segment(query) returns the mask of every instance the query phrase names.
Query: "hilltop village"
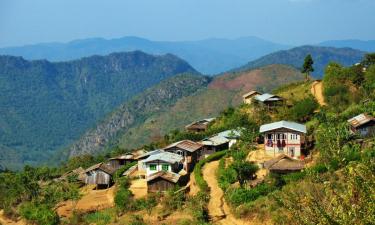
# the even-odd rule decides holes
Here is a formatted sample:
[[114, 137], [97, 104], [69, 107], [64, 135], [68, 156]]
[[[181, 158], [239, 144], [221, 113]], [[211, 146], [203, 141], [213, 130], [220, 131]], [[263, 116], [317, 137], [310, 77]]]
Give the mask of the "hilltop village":
[[[305, 81], [289, 84], [278, 88], [271, 93], [262, 93], [258, 90], [247, 90], [242, 96], [242, 104], [235, 108], [229, 108], [217, 116], [193, 121], [181, 130], [172, 131], [159, 140], [132, 151], [116, 148], [110, 154], [98, 156], [82, 155], [71, 159], [59, 169], [25, 167], [24, 171], [19, 173], [4, 172], [4, 187], [14, 187], [15, 192], [4, 193], [0, 223], [9, 224], [103, 224], [350, 224], [372, 224], [374, 220], [374, 202], [375, 110], [375, 61], [365, 60], [360, 64], [346, 67], [333, 63], [328, 65], [323, 80], [311, 80], [308, 76]], [[358, 214], [358, 208], [364, 212]]]

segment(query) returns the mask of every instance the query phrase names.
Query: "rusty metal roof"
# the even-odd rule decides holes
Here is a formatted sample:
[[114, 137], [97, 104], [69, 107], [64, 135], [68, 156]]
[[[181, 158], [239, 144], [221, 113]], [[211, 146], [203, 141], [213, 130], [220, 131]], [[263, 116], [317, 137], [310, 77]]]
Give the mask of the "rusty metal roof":
[[361, 114], [356, 116], [348, 120], [347, 120], [351, 125], [352, 126], [354, 127], [358, 127], [372, 121], [375, 121], [375, 118], [364, 113]]
[[204, 119], [197, 121], [191, 123], [185, 126], [185, 128], [194, 127], [206, 127], [209, 123], [213, 122], [216, 118], [207, 118], [205, 119]]
[[85, 173], [95, 170], [101, 170], [111, 175], [113, 175], [114, 174], [116, 170], [113, 168], [109, 166], [108, 166], [102, 162], [97, 164], [96, 164], [90, 167], [85, 170]]
[[177, 142], [167, 146], [163, 149], [168, 149], [174, 147], [176, 147], [190, 152], [194, 152], [199, 149], [203, 147], [203, 145], [192, 141], [190, 140], [184, 140]]
[[181, 176], [180, 174], [175, 173], [167, 171], [161, 171], [154, 173], [147, 177], [147, 182], [151, 181], [159, 177], [160, 177], [171, 182], [176, 183], [177, 183]]

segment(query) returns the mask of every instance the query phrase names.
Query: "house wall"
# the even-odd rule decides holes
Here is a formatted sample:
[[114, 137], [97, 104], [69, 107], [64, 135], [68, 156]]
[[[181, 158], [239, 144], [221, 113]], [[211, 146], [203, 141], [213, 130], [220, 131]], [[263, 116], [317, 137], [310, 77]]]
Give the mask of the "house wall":
[[177, 186], [178, 185], [172, 182], [159, 177], [155, 179], [147, 182], [147, 188], [148, 192], [154, 193], [155, 192], [164, 192], [169, 190]]
[[111, 184], [111, 175], [110, 175], [105, 172], [101, 170], [94, 170], [89, 172], [88, 171], [85, 182], [87, 184], [109, 185]]
[[369, 122], [369, 123], [362, 126], [356, 128], [352, 128], [353, 131], [357, 133], [363, 137], [368, 137], [375, 136], [375, 122]]
[[[264, 135], [264, 144], [266, 153], [271, 156], [275, 156], [282, 153], [292, 157], [295, 158], [300, 158], [301, 154], [302, 145], [305, 141], [305, 136], [303, 133], [297, 132], [291, 130], [279, 129], [280, 130], [275, 130], [271, 132], [266, 132]], [[280, 142], [281, 146], [278, 146], [278, 139]], [[283, 141], [285, 142], [285, 146], [283, 148]], [[270, 137], [271, 135], [271, 139], [269, 139]]]
[[182, 155], [184, 158], [184, 163], [183, 161], [184, 167], [184, 168], [187, 172], [191, 172], [199, 158], [200, 158], [202, 149], [199, 149], [194, 152], [190, 152], [176, 147], [171, 147], [173, 148], [165, 149], [165, 151], [173, 153]]
[[[161, 161], [157, 160], [159, 161], [147, 162], [145, 165], [146, 176], [148, 176], [157, 172], [162, 171], [162, 166], [164, 165], [168, 165], [169, 168], [168, 169], [169, 172], [173, 172], [177, 173], [182, 169], [182, 165], [177, 163], [173, 164], [168, 163], [168, 162]], [[156, 170], [151, 170], [151, 165], [156, 165]]]

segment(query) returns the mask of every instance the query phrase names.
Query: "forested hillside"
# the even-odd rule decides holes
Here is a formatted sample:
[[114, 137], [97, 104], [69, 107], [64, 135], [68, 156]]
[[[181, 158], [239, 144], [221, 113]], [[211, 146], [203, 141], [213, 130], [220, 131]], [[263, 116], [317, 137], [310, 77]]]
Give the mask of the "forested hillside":
[[[126, 104], [110, 116], [92, 131], [85, 134], [70, 150], [71, 155], [83, 154], [88, 152], [93, 153], [102, 152], [108, 147], [108, 143], [113, 142], [117, 143], [120, 147], [128, 149], [137, 148], [156, 140], [163, 138], [165, 134], [174, 129], [181, 128], [192, 121], [215, 116], [228, 107], [233, 106], [238, 106], [242, 101], [241, 95], [252, 90], [268, 91], [285, 84], [302, 80], [304, 77], [300, 72], [290, 66], [276, 65], [272, 65], [257, 69], [245, 71], [240, 73], [229, 73], [216, 77], [210, 83], [206, 83], [198, 90], [193, 88], [181, 95], [179, 95], [180, 99], [175, 98], [167, 104], [163, 102], [158, 103], [159, 96], [151, 102], [147, 104], [141, 104], [140, 107], [135, 108], [134, 103], [149, 96], [148, 91], [144, 93], [131, 103]], [[175, 87], [168, 82], [162, 84], [165, 91], [173, 93], [180, 90], [184, 85]], [[129, 117], [137, 120], [138, 123], [133, 123], [122, 126], [120, 121], [127, 120], [127, 122]], [[144, 110], [153, 110], [155, 103], [158, 107], [145, 117]], [[112, 127], [110, 134], [102, 127]], [[98, 139], [103, 141], [100, 145], [96, 144]], [[157, 90], [161, 87], [156, 87]]]
[[70, 60], [98, 54], [103, 55], [114, 52], [118, 52], [140, 50], [152, 54], [161, 54], [172, 53], [185, 60], [200, 72], [207, 74], [216, 74], [239, 66], [249, 61], [278, 50], [290, 48], [288, 46], [272, 42], [255, 37], [245, 37], [231, 40], [229, 39], [208, 39], [196, 41], [154, 41], [136, 37], [121, 37], [123, 38], [111, 39], [94, 38], [88, 39], [76, 40], [66, 43], [48, 43], [16, 47], [0, 48], [0, 54], [4, 54], [18, 56], [22, 56], [28, 59], [45, 59], [55, 61]]
[[311, 54], [314, 61], [314, 72], [311, 74], [316, 78], [320, 78], [323, 76], [325, 67], [328, 63], [333, 61], [341, 64], [345, 66], [349, 66], [354, 64], [360, 62], [366, 52], [349, 48], [318, 47], [320, 46], [302, 46], [286, 50], [284, 50], [269, 54], [258, 59], [250, 62], [234, 71], [241, 71], [253, 68], [257, 68], [263, 66], [273, 64], [281, 64], [290, 65], [296, 68], [300, 69], [304, 59], [306, 55]]
[[65, 147], [77, 138], [89, 128], [94, 126], [98, 120], [128, 99], [165, 79], [181, 73], [197, 73], [191, 66], [184, 61], [172, 55], [154, 56], [137, 51], [126, 53], [114, 53], [107, 56], [94, 56], [73, 61], [54, 63], [45, 60], [33, 61], [27, 61], [20, 57], [6, 56], [0, 56], [0, 164], [7, 167], [15, 168], [22, 164], [34, 164], [46, 161], [54, 150]]

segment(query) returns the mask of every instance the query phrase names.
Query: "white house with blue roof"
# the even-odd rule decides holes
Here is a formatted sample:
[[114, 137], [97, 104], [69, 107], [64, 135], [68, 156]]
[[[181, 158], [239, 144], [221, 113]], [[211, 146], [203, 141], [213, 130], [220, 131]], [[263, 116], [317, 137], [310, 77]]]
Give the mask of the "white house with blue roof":
[[307, 132], [305, 125], [294, 122], [286, 121], [280, 121], [272, 123], [263, 125], [260, 127], [260, 131], [264, 136], [264, 142], [265, 150], [267, 154], [272, 156], [276, 156], [280, 154], [285, 154], [291, 157], [296, 158], [301, 158], [301, 151], [305, 146], [305, 136]]

